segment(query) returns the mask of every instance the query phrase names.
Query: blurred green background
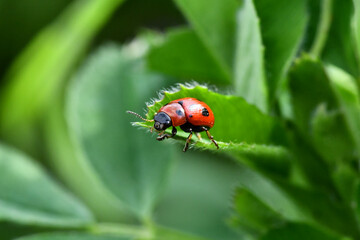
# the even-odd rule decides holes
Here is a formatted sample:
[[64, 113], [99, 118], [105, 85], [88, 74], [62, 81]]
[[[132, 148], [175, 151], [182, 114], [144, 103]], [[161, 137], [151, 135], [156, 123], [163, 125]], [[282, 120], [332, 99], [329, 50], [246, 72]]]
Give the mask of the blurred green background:
[[[49, 239], [80, 240], [207, 240], [360, 239], [360, 182], [359, 167], [360, 145], [360, 0], [72, 0], [0, 0], [0, 142], [0, 239], [44, 240]], [[192, 146], [186, 154], [181, 151], [187, 135], [180, 131], [174, 140], [159, 142], [145, 129], [150, 126], [144, 123], [130, 124], [136, 120], [125, 112], [131, 110], [149, 118], [165, 103], [182, 97], [195, 97], [209, 104], [216, 117], [215, 126], [211, 131], [220, 146], [219, 151], [206, 139], [192, 142]]]

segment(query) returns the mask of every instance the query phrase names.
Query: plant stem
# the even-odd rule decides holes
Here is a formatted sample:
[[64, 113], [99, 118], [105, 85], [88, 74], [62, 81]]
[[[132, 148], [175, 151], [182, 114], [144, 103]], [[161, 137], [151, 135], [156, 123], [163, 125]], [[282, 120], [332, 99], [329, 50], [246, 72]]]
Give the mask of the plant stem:
[[320, 21], [318, 27], [314, 42], [312, 46], [310, 51], [311, 55], [316, 56], [314, 57], [319, 57], [321, 54], [327, 39], [329, 29], [331, 24], [333, 0], [324, 0], [322, 1], [321, 12]]

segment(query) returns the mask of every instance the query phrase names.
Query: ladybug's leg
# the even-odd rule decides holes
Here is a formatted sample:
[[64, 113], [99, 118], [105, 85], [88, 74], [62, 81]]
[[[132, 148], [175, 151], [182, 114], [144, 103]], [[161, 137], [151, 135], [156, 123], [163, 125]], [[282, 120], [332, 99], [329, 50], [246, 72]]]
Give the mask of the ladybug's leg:
[[184, 147], [183, 152], [186, 152], [189, 146], [189, 144], [191, 140], [193, 132], [191, 131], [187, 139], [186, 140], [185, 146]]
[[217, 143], [214, 139], [213, 136], [211, 136], [210, 132], [207, 130], [205, 130], [208, 137], [215, 145], [217, 148], [218, 150], [219, 148], [219, 147]]
[[160, 135], [162, 136], [157, 137], [157, 140], [160, 141], [161, 141], [167, 138], [170, 138], [176, 135], [177, 131], [178, 130], [174, 127], [173, 127], [171, 136], [170, 134], [165, 134], [167, 133]]
[[196, 132], [197, 139], [198, 138], [201, 142], [202, 139], [201, 134], [198, 132]]

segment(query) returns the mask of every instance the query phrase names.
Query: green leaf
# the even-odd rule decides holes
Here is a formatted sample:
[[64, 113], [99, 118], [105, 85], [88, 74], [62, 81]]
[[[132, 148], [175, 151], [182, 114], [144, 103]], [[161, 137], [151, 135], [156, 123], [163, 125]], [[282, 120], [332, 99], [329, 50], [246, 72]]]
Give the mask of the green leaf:
[[298, 179], [301, 183], [300, 185], [309, 189], [313, 189], [314, 188], [320, 190], [320, 189], [327, 192], [333, 192], [335, 189], [331, 177], [331, 170], [334, 166], [329, 166], [318, 152], [317, 149], [314, 149], [314, 145], [310, 144], [308, 139], [303, 139], [305, 138], [300, 136], [302, 135], [297, 129], [292, 129], [293, 132], [290, 134], [291, 148], [294, 156], [294, 160], [293, 162], [296, 169], [298, 175], [303, 177], [302, 179]]
[[[45, 148], [48, 150], [48, 156], [47, 161], [58, 177], [78, 196], [84, 201], [94, 214], [99, 221], [124, 221], [124, 219], [129, 220], [129, 218], [133, 219], [132, 215], [126, 207], [120, 204], [116, 197], [111, 194], [88, 165], [89, 164], [84, 164], [84, 157], [78, 152], [69, 136], [69, 128], [64, 115], [64, 99], [60, 98], [57, 102], [47, 114], [44, 124], [44, 130], [46, 142]], [[91, 186], [91, 191], [88, 190], [88, 186]]]
[[307, 136], [310, 132], [310, 122], [313, 115], [319, 105], [322, 104], [332, 111], [337, 108], [336, 100], [333, 92], [331, 88], [329, 80], [326, 75], [325, 71], [321, 62], [307, 55], [304, 55], [297, 60], [289, 75], [289, 83], [291, 94], [291, 98], [294, 110], [295, 117], [294, 120], [299, 129], [301, 130], [303, 135]]
[[[316, 0], [318, 1], [307, 0], [306, 3], [308, 19], [307, 23], [306, 32], [304, 35], [304, 37], [302, 45], [302, 50], [305, 52], [310, 52], [310, 50], [313, 46], [316, 38], [319, 33], [319, 26], [321, 22], [320, 20], [322, 16], [323, 11], [324, 1]], [[329, 0], [324, 0], [327, 1]]]
[[336, 109], [336, 100], [331, 88], [330, 84], [323, 67], [322, 63], [314, 59], [307, 55], [303, 55], [302, 58], [298, 59], [291, 70], [289, 77], [290, 80], [289, 84], [291, 92], [294, 111], [295, 116], [294, 120], [304, 135], [310, 134], [310, 120], [319, 104], [326, 104], [326, 107], [331, 110]]
[[73, 227], [85, 225], [91, 223], [93, 219], [91, 214], [86, 207], [51, 179], [40, 166], [33, 162], [27, 157], [13, 149], [0, 145], [0, 219], [24, 224], [44, 226], [65, 227]]
[[350, 135], [346, 127], [346, 123], [343, 116], [339, 110], [333, 111], [327, 111], [325, 104], [320, 104], [316, 109], [313, 114], [310, 124], [311, 132], [311, 137], [313, 141], [315, 147], [324, 160], [326, 160], [330, 166], [336, 166], [337, 163], [342, 162], [348, 162], [354, 157], [353, 154], [354, 144]]
[[345, 203], [349, 206], [353, 208], [354, 206], [354, 200], [356, 203], [356, 189], [360, 179], [356, 169], [354, 169], [350, 166], [346, 164], [339, 164], [335, 170], [333, 174], [333, 176], [334, 182], [341, 196]]
[[341, 68], [348, 72], [354, 76], [358, 77], [360, 72], [359, 67], [359, 62], [355, 45], [354, 35], [352, 23], [354, 10], [354, 5], [352, 0], [333, 0], [332, 22], [325, 47], [323, 51], [322, 58], [325, 61]]
[[[355, 40], [355, 47], [357, 51], [357, 53], [356, 55], [359, 62], [360, 52], [360, 1], [356, 0], [353, 0], [354, 8], [354, 14], [352, 20], [352, 28], [353, 36]], [[358, 68], [360, 69], [359, 65]]]
[[214, 59], [209, 51], [193, 30], [186, 28], [179, 28], [168, 31], [163, 42], [152, 47], [148, 54], [147, 60], [150, 69], [164, 73], [182, 79], [193, 79], [197, 81], [221, 84], [228, 84], [229, 80], [227, 75], [223, 71], [219, 65]]
[[[77, 151], [91, 167], [93, 172], [114, 195], [134, 213], [143, 220], [149, 218], [155, 203], [165, 185], [172, 158], [172, 147], [168, 145], [164, 146], [149, 136], [131, 128], [130, 123], [133, 116], [126, 114], [126, 110], [140, 111], [146, 99], [153, 95], [163, 83], [163, 78], [147, 71], [143, 57], [148, 47], [147, 42], [139, 38], [127, 47], [122, 49], [115, 46], [104, 47], [91, 57], [76, 75], [71, 85], [67, 99], [67, 118], [72, 139]], [[148, 156], [154, 156], [150, 161]]]
[[13, 64], [6, 77], [7, 86], [2, 90], [0, 104], [1, 102], [0, 111], [2, 118], [0, 122], [0, 127], [3, 135], [15, 142], [25, 141], [25, 144], [31, 144], [32, 139], [30, 126], [39, 118], [41, 114], [56, 98], [60, 92], [61, 87], [76, 63], [84, 53], [91, 40], [123, 0], [112, 0], [96, 1], [80, 0], [72, 3], [60, 17], [37, 35], [29, 45]]
[[280, 225], [284, 223], [284, 221], [279, 214], [275, 212], [263, 203], [250, 192], [246, 189], [240, 187], [236, 192], [234, 199], [234, 207], [235, 213], [232, 219], [232, 225], [236, 226], [236, 227], [248, 232], [256, 237], [258, 237], [266, 232], [271, 228]]
[[268, 80], [269, 94], [272, 101], [279, 93], [284, 82], [285, 76], [297, 52], [304, 33], [306, 22], [307, 22], [305, 1], [301, 0], [292, 0], [294, 1], [283, 0], [269, 1], [259, 0], [254, 1], [257, 13], [260, 19], [261, 31], [265, 48], [266, 69]]
[[242, 188], [249, 192], [266, 206], [281, 217], [285, 219], [294, 221], [313, 222], [313, 219], [310, 214], [302, 209], [289, 195], [274, 182], [255, 172], [247, 168], [242, 168], [242, 171], [239, 177], [240, 188]]
[[[336, 233], [341, 234], [358, 239], [360, 235], [357, 223], [351, 208], [338, 199], [334, 199], [334, 190], [328, 194], [320, 189], [315, 189], [309, 190], [289, 183], [285, 181], [278, 181], [277, 183], [293, 200], [301, 209], [312, 217], [316, 221], [316, 225]], [[346, 218], [346, 221], [342, 220]], [[306, 223], [312, 223], [311, 221]]]
[[[151, 120], [161, 107], [173, 100], [188, 97], [192, 97], [204, 102], [212, 109], [215, 117], [215, 125], [210, 131], [216, 140], [220, 142], [224, 142], [225, 146], [230, 146], [236, 143], [241, 143], [250, 144], [254, 143], [261, 144], [269, 143], [272, 132], [275, 125], [275, 119], [262, 113], [254, 106], [247, 103], [243, 98], [230, 95], [223, 95], [210, 90], [204, 86], [196, 84], [192, 84], [184, 85], [180, 84], [179, 87], [169, 91], [163, 91], [163, 96], [161, 100], [155, 101], [152, 105], [148, 106], [147, 118]], [[178, 135], [182, 138], [186, 138], [188, 134], [184, 134], [180, 130]], [[142, 124], [146, 126], [150, 124]], [[252, 131], [247, 130], [252, 129]], [[210, 142], [206, 140], [205, 142]]]
[[354, 209], [356, 217], [358, 222], [360, 222], [360, 181], [358, 181], [357, 183], [356, 181], [355, 190], [355, 198], [354, 196], [355, 204]]
[[105, 236], [101, 236], [82, 233], [78, 233], [72, 232], [74, 233], [69, 232], [71, 233], [46, 233], [34, 235], [18, 238], [15, 240], [133, 240], [134, 238], [129, 237], [125, 237]]
[[226, 76], [229, 83], [232, 81], [232, 71], [235, 43], [234, 43], [236, 23], [235, 17], [237, 8], [239, 4], [234, 0], [224, 0], [220, 1], [216, 0], [200, 0], [196, 1], [188, 0], [175, 0], [176, 3], [193, 27], [196, 33], [204, 44]]
[[261, 236], [260, 240], [281, 240], [285, 239], [298, 240], [304, 240], [302, 239], [311, 240], [346, 240], [350, 240], [350, 238], [342, 237], [344, 236], [339, 236], [319, 228], [315, 226], [302, 223], [289, 223], [284, 226], [277, 228], [271, 230], [262, 237]]
[[[332, 185], [330, 178], [331, 174], [329, 170], [335, 167], [332, 163], [349, 157], [348, 147], [352, 145], [344, 146], [349, 140], [349, 132], [342, 126], [336, 126], [337, 123], [344, 123], [344, 117], [340, 111], [341, 116], [336, 115], [332, 116], [327, 116], [327, 111], [334, 114], [339, 113], [337, 101], [323, 66], [318, 60], [315, 60], [305, 54], [303, 57], [297, 60], [289, 75], [291, 95], [295, 117], [294, 121], [300, 136], [294, 136], [293, 147], [295, 149], [298, 162], [306, 176], [308, 177], [312, 185], [316, 185], [327, 188]], [[330, 150], [335, 142], [341, 142], [341, 144]], [[330, 151], [336, 151], [336, 155], [329, 155]], [[337, 131], [331, 131], [332, 126]], [[342, 145], [344, 150], [339, 149]], [[326, 109], [325, 114], [322, 109]]]
[[235, 69], [235, 90], [236, 94], [241, 96], [249, 102], [255, 105], [264, 112], [268, 112], [268, 94], [264, 69], [264, 48], [262, 42], [259, 21], [252, 0], [245, 0], [245, 1], [241, 9], [238, 13], [237, 19], [238, 23]]
[[358, 89], [354, 79], [348, 74], [342, 70], [334, 66], [330, 65], [326, 67], [326, 71], [331, 82], [331, 86], [336, 95], [339, 106], [345, 117], [346, 123], [355, 143], [356, 149], [358, 154], [360, 154], [360, 101]]
[[[239, 176], [241, 187], [245, 188], [255, 196], [262, 202], [285, 219], [294, 222], [304, 222], [312, 225], [314, 224], [335, 232], [356, 238], [360, 237], [356, 221], [349, 208], [334, 200], [333, 196], [329, 196], [323, 192], [318, 190], [317, 191], [309, 190], [296, 186], [286, 181], [278, 180], [274, 181], [270, 180], [255, 172], [244, 168], [242, 172]], [[346, 218], [346, 222], [342, 221]]]

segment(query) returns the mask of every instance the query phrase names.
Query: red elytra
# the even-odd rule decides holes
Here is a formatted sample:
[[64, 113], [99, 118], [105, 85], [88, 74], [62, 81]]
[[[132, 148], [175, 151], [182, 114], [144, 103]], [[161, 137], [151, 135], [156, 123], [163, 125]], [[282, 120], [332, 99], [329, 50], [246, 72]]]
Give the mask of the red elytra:
[[[184, 152], [188, 149], [189, 143], [192, 137], [193, 132], [195, 132], [198, 138], [201, 139], [199, 132], [205, 131], [209, 139], [214, 143], [217, 148], [219, 148], [217, 143], [210, 134], [209, 129], [213, 127], [215, 120], [214, 115], [210, 107], [205, 103], [198, 100], [194, 98], [182, 98], [170, 102], [159, 109], [159, 110], [155, 115], [153, 120], [149, 120], [142, 118], [139, 114], [129, 111], [127, 112], [137, 116], [145, 121], [154, 121], [154, 128], [158, 131], [160, 131], [159, 135], [156, 139], [160, 141], [172, 137], [176, 135], [177, 131], [176, 127], [179, 126], [184, 131], [190, 133], [186, 141], [185, 146], [183, 150]], [[164, 133], [167, 128], [172, 126], [172, 135]]]
[[198, 100], [194, 98], [183, 98], [172, 101], [168, 104], [159, 109], [158, 113], [163, 112], [167, 113], [170, 117], [172, 121], [172, 126], [181, 126], [187, 122], [195, 126], [202, 126], [206, 127], [210, 129], [214, 126], [214, 115], [212, 111], [209, 106], [205, 103]]

